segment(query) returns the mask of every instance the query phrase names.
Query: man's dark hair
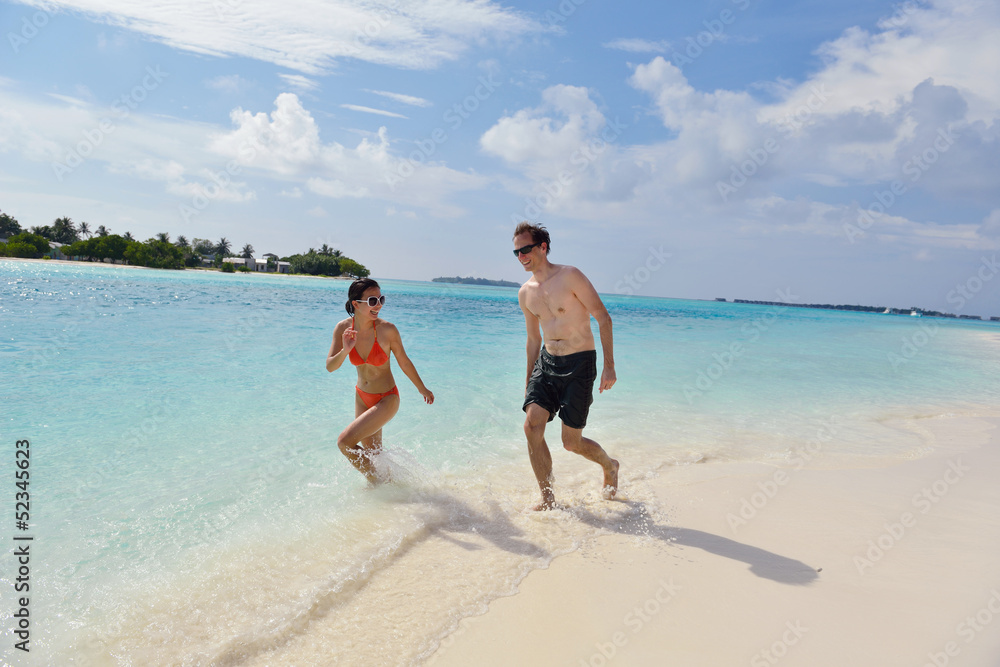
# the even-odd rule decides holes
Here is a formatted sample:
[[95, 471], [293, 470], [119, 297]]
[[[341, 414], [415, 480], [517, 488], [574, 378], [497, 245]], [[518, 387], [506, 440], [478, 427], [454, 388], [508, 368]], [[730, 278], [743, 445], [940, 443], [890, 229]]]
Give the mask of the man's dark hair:
[[544, 242], [546, 245], [546, 254], [548, 254], [551, 248], [549, 233], [544, 226], [539, 225], [535, 225], [525, 221], [521, 223], [516, 227], [513, 237], [515, 238], [520, 235], [528, 232], [532, 238], [532, 242], [536, 244]]

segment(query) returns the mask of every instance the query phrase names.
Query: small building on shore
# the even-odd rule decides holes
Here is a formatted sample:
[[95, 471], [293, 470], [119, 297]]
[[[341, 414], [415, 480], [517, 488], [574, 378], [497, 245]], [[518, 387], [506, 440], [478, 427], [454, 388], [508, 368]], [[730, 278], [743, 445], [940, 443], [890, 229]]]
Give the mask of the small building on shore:
[[267, 272], [290, 273], [290, 263], [279, 260], [277, 255], [270, 253], [266, 253], [260, 258], [254, 258], [255, 267], [251, 269], [260, 272]]
[[255, 262], [254, 258], [232, 257], [223, 258], [223, 263], [230, 263], [234, 265], [234, 268], [245, 267], [251, 271], [255, 271]]
[[49, 241], [50, 248], [50, 252], [48, 254], [52, 259], [59, 260], [63, 260], [70, 259], [62, 253], [61, 249], [64, 244], [53, 241]]

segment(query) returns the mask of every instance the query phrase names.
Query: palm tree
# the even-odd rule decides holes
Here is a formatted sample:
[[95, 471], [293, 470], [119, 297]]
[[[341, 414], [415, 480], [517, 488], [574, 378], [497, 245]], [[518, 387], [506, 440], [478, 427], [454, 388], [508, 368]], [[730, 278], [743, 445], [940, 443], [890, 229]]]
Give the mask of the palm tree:
[[339, 250], [334, 249], [331, 254], [333, 258], [338, 258], [342, 257], [342, 252]]
[[105, 237], [109, 235], [110, 231], [103, 225], [99, 225], [96, 231], [96, 235], [99, 237]]
[[231, 242], [224, 237], [222, 237], [216, 246], [215, 250], [217, 255], [220, 255], [224, 257], [229, 255], [231, 248]]
[[5, 238], [19, 234], [23, 231], [16, 219], [5, 213], [0, 213], [0, 236]]
[[241, 256], [245, 259], [249, 259], [253, 257], [254, 249], [252, 245], [248, 243], [243, 248], [241, 252]]
[[186, 249], [190, 248], [190, 244], [185, 236], [181, 235], [176, 239], [175, 246], [182, 249]]
[[92, 234], [89, 227], [89, 224], [85, 222], [81, 222], [77, 229], [79, 235], [85, 238], [90, 238]]
[[126, 232], [123, 236], [123, 238], [129, 241], [136, 241], [131, 233], [132, 232]]
[[321, 255], [327, 256], [331, 255], [331, 249], [325, 242], [317, 253]]
[[157, 240], [162, 242], [169, 243], [169, 233], [158, 233], [156, 236]]
[[55, 220], [52, 227], [52, 240], [61, 243], [72, 243], [79, 240], [77, 229], [72, 221], [69, 217], [62, 217]]

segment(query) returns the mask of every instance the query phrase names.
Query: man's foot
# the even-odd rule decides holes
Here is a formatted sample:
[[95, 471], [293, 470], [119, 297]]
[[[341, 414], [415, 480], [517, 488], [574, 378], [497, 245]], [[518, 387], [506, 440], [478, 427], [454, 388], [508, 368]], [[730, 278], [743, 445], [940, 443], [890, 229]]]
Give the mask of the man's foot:
[[609, 500], [613, 499], [617, 493], [618, 485], [618, 479], [619, 461], [610, 458], [611, 468], [604, 468], [604, 484], [602, 492], [604, 499]]

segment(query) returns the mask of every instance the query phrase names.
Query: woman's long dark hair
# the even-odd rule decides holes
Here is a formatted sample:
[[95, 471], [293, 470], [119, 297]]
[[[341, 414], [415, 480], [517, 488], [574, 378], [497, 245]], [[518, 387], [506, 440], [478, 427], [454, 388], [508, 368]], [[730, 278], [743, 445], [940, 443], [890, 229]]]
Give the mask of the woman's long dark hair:
[[355, 312], [354, 305], [354, 300], [360, 300], [365, 292], [372, 287], [380, 288], [378, 284], [375, 280], [368, 278], [362, 278], [356, 280], [350, 285], [348, 293], [348, 299], [345, 305], [345, 308], [348, 314], [353, 316]]

